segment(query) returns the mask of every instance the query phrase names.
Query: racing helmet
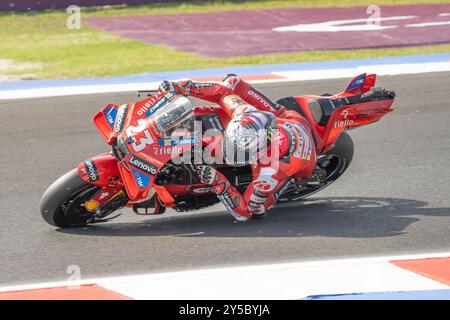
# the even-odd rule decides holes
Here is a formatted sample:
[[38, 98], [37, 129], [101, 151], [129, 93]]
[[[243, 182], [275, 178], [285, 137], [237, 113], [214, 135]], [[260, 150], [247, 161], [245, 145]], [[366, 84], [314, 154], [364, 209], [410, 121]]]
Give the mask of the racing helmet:
[[260, 111], [252, 107], [239, 116], [232, 119], [228, 124], [224, 135], [223, 144], [224, 158], [228, 164], [241, 165], [252, 163], [259, 159], [261, 153], [267, 149], [267, 145], [271, 140], [272, 136], [272, 132], [276, 127], [276, 120], [273, 114], [268, 112]]

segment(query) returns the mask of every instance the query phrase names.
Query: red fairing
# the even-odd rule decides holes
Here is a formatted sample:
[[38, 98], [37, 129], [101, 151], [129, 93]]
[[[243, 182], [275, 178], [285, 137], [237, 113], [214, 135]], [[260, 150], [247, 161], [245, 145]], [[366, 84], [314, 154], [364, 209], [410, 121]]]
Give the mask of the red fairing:
[[95, 115], [93, 120], [100, 133], [107, 143], [111, 144], [113, 140], [113, 132], [114, 124], [119, 106], [113, 104], [109, 104], [103, 108]]
[[325, 143], [324, 148], [325, 150], [332, 146], [341, 133], [346, 128], [357, 127], [369, 124], [377, 121], [386, 114], [392, 111], [391, 106], [394, 100], [379, 101], [356, 104], [340, 109], [331, 116], [324, 138]]
[[[113, 184], [122, 184], [119, 171], [117, 166], [118, 164], [116, 160], [111, 153], [105, 153], [86, 160], [78, 165], [78, 175], [85, 181], [91, 184], [98, 185], [96, 186], [106, 187]], [[110, 181], [112, 176], [114, 181]]]

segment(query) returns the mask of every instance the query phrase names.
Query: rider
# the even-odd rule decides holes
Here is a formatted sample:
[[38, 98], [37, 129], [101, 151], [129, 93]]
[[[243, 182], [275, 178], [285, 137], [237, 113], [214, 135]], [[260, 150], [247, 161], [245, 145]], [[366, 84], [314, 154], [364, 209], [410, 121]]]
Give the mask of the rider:
[[[165, 80], [160, 84], [159, 91], [164, 92], [173, 91], [178, 94], [195, 97], [200, 99], [219, 104], [231, 119], [224, 134], [223, 145], [225, 150], [224, 154], [227, 164], [234, 165], [251, 164], [253, 169], [252, 182], [242, 194], [234, 187], [222, 173], [208, 165], [201, 164], [194, 167], [202, 183], [212, 185], [215, 192], [229, 213], [233, 215], [237, 220], [244, 221], [250, 218], [262, 217], [272, 205], [276, 203], [278, 197], [286, 188], [289, 184], [311, 174], [316, 164], [316, 153], [309, 122], [295, 111], [287, 110], [235, 75], [231, 74], [226, 76], [223, 82], [197, 82], [192, 80], [170, 81]], [[245, 157], [244, 163], [238, 159], [240, 154], [244, 153]], [[270, 158], [276, 161], [266, 161]], [[256, 155], [253, 159], [250, 155]]]

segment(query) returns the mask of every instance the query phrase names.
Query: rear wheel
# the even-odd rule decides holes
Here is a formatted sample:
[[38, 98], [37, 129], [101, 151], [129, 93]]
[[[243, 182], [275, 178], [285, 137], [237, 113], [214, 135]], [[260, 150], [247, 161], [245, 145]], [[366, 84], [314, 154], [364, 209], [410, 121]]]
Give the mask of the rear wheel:
[[280, 197], [278, 201], [280, 202], [284, 202], [300, 200], [313, 194], [323, 189], [339, 178], [346, 170], [349, 166], [352, 160], [354, 152], [354, 147], [353, 142], [349, 134], [344, 130], [336, 141], [335, 146], [325, 154], [319, 157], [317, 165], [312, 176], [302, 181], [296, 186], [294, 185], [288, 188]]
[[101, 188], [93, 185], [86, 182], [79, 177], [76, 168], [58, 179], [46, 190], [40, 201], [40, 208], [41, 214], [45, 221], [51, 225], [63, 228], [72, 227], [81, 227], [87, 225], [89, 220], [93, 215], [87, 211], [84, 206], [85, 201], [89, 200]]

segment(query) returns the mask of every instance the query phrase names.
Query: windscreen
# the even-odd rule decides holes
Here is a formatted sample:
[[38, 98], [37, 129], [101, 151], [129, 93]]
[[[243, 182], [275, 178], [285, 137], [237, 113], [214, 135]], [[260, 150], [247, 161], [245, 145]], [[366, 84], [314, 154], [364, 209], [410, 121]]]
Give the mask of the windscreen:
[[194, 121], [193, 112], [193, 107], [189, 99], [183, 96], [177, 96], [174, 100], [161, 108], [151, 115], [153, 128], [154, 132], [163, 137], [187, 136], [192, 134]]

